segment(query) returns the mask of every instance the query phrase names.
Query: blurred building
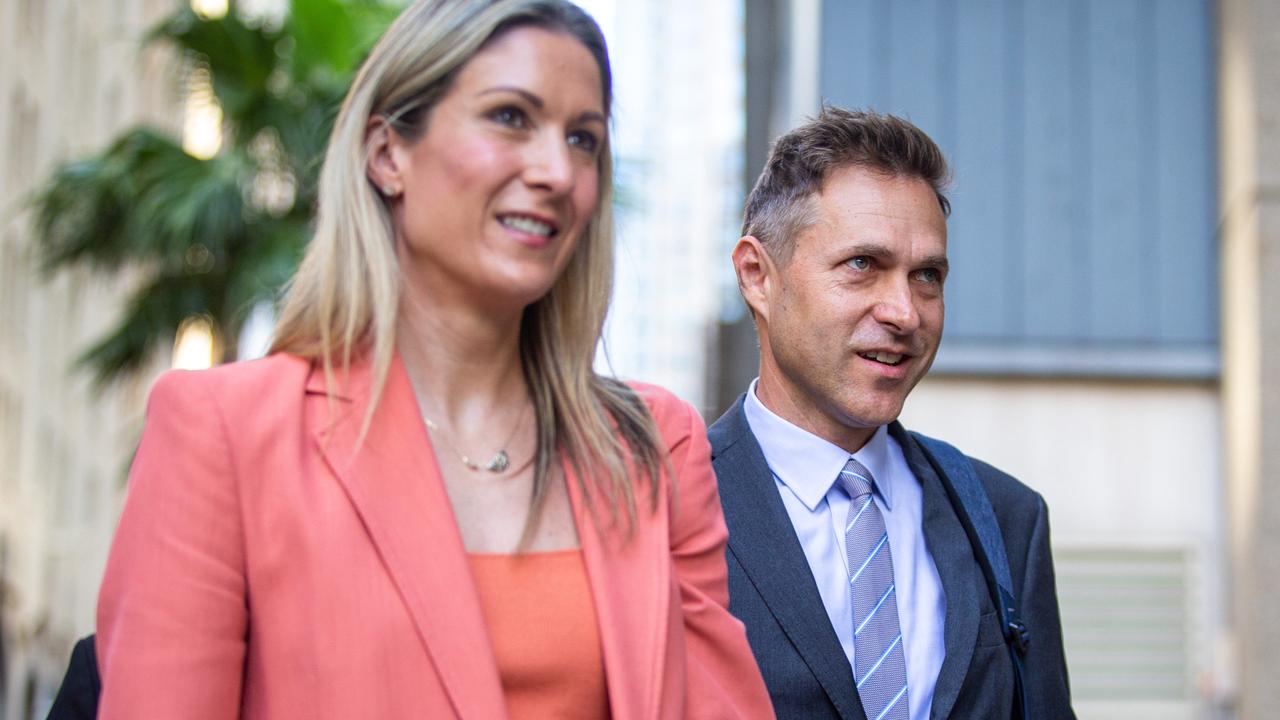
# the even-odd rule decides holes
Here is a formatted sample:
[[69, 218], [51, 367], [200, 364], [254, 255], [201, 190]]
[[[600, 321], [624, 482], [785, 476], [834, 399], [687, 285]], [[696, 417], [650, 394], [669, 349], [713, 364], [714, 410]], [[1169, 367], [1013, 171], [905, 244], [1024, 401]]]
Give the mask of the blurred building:
[[140, 48], [143, 32], [173, 8], [173, 0], [0, 0], [0, 244], [0, 718], [42, 717], [65, 668], [72, 640], [92, 629], [98, 584], [120, 505], [126, 470], [142, 417], [145, 386], [120, 387], [95, 395], [87, 374], [72, 369], [75, 356], [114, 319], [123, 286], [85, 274], [64, 274], [46, 283], [32, 258], [27, 201], [32, 190], [61, 162], [102, 147], [122, 129], [143, 119], [173, 126], [174, 96], [157, 59]]
[[643, 2], [592, 0], [581, 4], [599, 18], [610, 45], [616, 93], [614, 114], [618, 229], [616, 286], [600, 364], [619, 375], [659, 383], [709, 412], [715, 395], [707, 390], [709, 342], [723, 303], [726, 259], [740, 224], [743, 79], [742, 0], [647, 0]]
[[[755, 178], [771, 139], [827, 102], [905, 115], [937, 139], [954, 166], [947, 332], [934, 369], [907, 403], [903, 421], [1003, 467], [1043, 493], [1049, 502], [1073, 693], [1080, 718], [1265, 718], [1280, 708], [1280, 687], [1271, 680], [1280, 663], [1280, 611], [1271, 599], [1280, 587], [1280, 415], [1280, 294], [1265, 281], [1280, 262], [1280, 4], [1263, 0], [972, 0], [747, 0], [747, 179]], [[754, 375], [754, 354], [722, 355], [722, 407]], [[721, 346], [748, 348], [749, 322], [724, 327]]]

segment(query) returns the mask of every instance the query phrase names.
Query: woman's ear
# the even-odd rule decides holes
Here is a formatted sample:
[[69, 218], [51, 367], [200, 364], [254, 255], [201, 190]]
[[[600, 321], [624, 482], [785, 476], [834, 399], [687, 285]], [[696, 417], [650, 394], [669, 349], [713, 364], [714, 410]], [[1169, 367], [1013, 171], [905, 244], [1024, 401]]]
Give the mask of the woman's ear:
[[399, 195], [403, 189], [401, 174], [396, 158], [394, 133], [386, 118], [381, 115], [374, 115], [367, 120], [365, 133], [366, 173], [369, 179], [385, 198], [393, 198]]

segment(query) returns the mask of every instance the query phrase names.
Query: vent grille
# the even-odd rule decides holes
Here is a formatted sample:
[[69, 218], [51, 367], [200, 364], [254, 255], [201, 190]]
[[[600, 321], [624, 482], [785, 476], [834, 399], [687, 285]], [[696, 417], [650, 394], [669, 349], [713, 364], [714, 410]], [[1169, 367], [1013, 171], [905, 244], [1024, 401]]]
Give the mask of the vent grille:
[[1073, 700], [1080, 703], [1193, 703], [1193, 658], [1191, 561], [1184, 549], [1066, 548], [1055, 551], [1058, 589]]

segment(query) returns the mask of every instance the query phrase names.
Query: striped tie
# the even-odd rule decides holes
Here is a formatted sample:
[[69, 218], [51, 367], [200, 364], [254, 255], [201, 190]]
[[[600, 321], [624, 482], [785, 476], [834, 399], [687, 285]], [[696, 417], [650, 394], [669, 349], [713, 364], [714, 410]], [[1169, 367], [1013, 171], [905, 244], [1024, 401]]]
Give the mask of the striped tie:
[[853, 614], [855, 657], [854, 675], [859, 695], [869, 720], [908, 720], [909, 713], [903, 641], [899, 623], [891, 550], [882, 514], [872, 499], [873, 478], [870, 472], [857, 460], [850, 458], [841, 472], [839, 482], [852, 499], [845, 532]]

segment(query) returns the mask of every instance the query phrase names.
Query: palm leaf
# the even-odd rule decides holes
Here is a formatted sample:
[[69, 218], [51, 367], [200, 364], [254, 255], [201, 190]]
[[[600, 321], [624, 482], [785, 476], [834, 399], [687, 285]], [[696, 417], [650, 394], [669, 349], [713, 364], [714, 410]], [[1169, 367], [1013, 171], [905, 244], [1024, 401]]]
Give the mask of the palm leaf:
[[[400, 7], [376, 0], [297, 0], [279, 28], [243, 16], [233, 3], [226, 17], [206, 20], [184, 6], [154, 28], [146, 38], [178, 50], [188, 71], [206, 72], [224, 117], [224, 149], [212, 159], [193, 158], [166, 132], [143, 126], [128, 130], [101, 151], [59, 166], [32, 198], [37, 252], [45, 276], [82, 265], [103, 273], [129, 272], [141, 278], [118, 324], [84, 352], [78, 364], [91, 369], [100, 386], [141, 369], [157, 349], [169, 343], [183, 321], [194, 315], [206, 315], [231, 347], [251, 306], [277, 297], [303, 253], [315, 200], [315, 182], [328, 132], [354, 68]], [[292, 201], [280, 207], [262, 202], [254, 190], [267, 175], [294, 189]]]

